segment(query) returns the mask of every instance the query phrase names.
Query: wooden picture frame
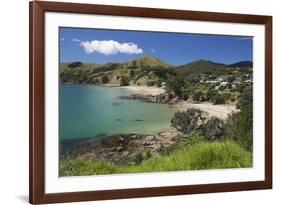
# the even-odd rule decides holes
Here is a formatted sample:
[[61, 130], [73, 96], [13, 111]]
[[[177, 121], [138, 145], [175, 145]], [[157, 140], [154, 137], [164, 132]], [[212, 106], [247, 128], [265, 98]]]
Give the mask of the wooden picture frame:
[[[29, 82], [30, 100], [29, 123], [30, 123], [29, 156], [30, 163], [29, 168], [29, 197], [30, 203], [34, 204], [98, 200], [161, 196], [204, 193], [267, 189], [272, 188], [272, 17], [268, 16], [222, 13], [191, 11], [145, 8], [110, 6], [86, 4], [34, 1], [29, 4], [30, 14], [30, 33], [29, 37], [30, 53], [30, 67]], [[44, 40], [44, 16], [46, 12], [62, 12], [78, 14], [92, 14], [118, 16], [166, 19], [189, 20], [215, 22], [237, 23], [256, 24], [265, 26], [265, 91], [265, 131], [264, 135], [265, 139], [265, 180], [259, 181], [208, 184], [169, 186], [111, 190], [86, 191], [80, 192], [46, 194], [44, 177], [45, 176], [44, 163], [45, 150], [44, 137], [45, 126], [44, 121], [45, 92], [44, 67], [45, 60], [44, 55], [45, 51]]]

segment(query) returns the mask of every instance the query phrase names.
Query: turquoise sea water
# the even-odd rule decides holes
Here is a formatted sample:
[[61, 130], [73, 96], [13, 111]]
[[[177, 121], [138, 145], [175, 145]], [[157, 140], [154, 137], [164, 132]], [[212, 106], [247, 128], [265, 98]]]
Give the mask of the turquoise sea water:
[[69, 85], [61, 84], [60, 88], [59, 105], [60, 139], [72, 139], [93, 138], [103, 134], [132, 133], [154, 134], [170, 127], [170, 120], [174, 114], [175, 110], [168, 105], [148, 103], [138, 101], [118, 99], [118, 96], [130, 95], [132, 92], [123, 88], [111, 88], [88, 85]]

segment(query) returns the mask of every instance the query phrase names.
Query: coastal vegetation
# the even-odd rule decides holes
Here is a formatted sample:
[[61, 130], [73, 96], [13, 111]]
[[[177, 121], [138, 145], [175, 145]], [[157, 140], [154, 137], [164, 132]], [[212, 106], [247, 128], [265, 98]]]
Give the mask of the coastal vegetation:
[[120, 133], [102, 136], [98, 138], [74, 141], [61, 140], [60, 176], [70, 176], [104, 174], [113, 174], [147, 172], [194, 170], [252, 167], [253, 133], [253, 99], [252, 76], [252, 62], [243, 61], [227, 65], [205, 60], [201, 60], [180, 66], [172, 66], [157, 58], [145, 55], [135, 60], [122, 63], [108, 63], [103, 65], [93, 64], [86, 64], [81, 62], [65, 63], [60, 64], [60, 83], [126, 86], [143, 86], [163, 88], [164, 92], [156, 95], [134, 94], [127, 96], [118, 96], [122, 100], [136, 100], [148, 103], [159, 103], [173, 105], [181, 103], [188, 103], [192, 104], [209, 103], [216, 105], [228, 105], [235, 106], [236, 110], [224, 118], [212, 115], [208, 112], [198, 108], [191, 108], [177, 111], [170, 121], [171, 129], [155, 134], [146, 134], [132, 133], [128, 134]]
[[223, 142], [214, 142], [210, 143], [206, 142], [199, 142], [191, 146], [180, 147], [168, 155], [164, 154], [152, 157], [138, 164], [127, 166], [117, 165], [111, 162], [101, 161], [94, 162], [91, 160], [80, 158], [76, 158], [68, 160], [62, 160], [60, 167], [60, 176], [82, 176], [86, 175], [109, 174], [140, 173], [149, 172], [172, 171], [195, 170], [217, 169], [222, 168], [233, 168], [252, 167], [252, 154], [249, 152], [244, 150], [236, 144], [229, 141]]

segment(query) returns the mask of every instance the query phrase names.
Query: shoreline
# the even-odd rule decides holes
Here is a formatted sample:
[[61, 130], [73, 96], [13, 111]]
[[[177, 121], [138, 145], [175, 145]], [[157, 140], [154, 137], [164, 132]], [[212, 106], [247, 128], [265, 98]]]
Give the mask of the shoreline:
[[136, 93], [133, 94], [154, 95], [152, 96], [158, 95], [163, 93], [166, 91], [163, 88], [150, 86], [119, 86], [119, 88], [127, 89]]
[[135, 85], [121, 86], [118, 84], [76, 84], [66, 83], [66, 85], [90, 85], [102, 87], [113, 88], [117, 88], [126, 89], [131, 91], [135, 93], [132, 94], [154, 95], [153, 96], [161, 94], [166, 92], [165, 91], [164, 88], [157, 87], [153, 86], [144, 86], [146, 85], [139, 86]]
[[173, 105], [180, 111], [185, 111], [192, 108], [199, 109], [204, 112], [205, 112], [210, 116], [212, 116], [220, 118], [224, 120], [227, 118], [229, 114], [233, 113], [238, 112], [241, 110], [237, 109], [235, 105], [223, 104], [215, 105], [211, 103], [207, 102], [196, 103], [192, 102], [184, 101], [180, 101]]
[[150, 157], [159, 155], [164, 149], [178, 143], [182, 135], [182, 133], [178, 131], [174, 128], [170, 128], [160, 132], [156, 134], [139, 134], [135, 133], [125, 134], [114, 134], [104, 137], [97, 139], [91, 139], [68, 141], [62, 142], [64, 147], [60, 154], [61, 159], [67, 159], [79, 157], [86, 159], [89, 159], [93, 161], [104, 161], [111, 162], [117, 165], [131, 165], [135, 164], [135, 159], [141, 154], [144, 158], [147, 154]]

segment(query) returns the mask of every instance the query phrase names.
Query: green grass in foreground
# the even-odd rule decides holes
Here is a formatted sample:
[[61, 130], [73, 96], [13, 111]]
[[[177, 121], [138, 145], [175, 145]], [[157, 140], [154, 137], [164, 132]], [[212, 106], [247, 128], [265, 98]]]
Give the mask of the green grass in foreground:
[[154, 172], [167, 171], [197, 170], [228, 168], [237, 168], [252, 167], [252, 156], [251, 152], [246, 151], [233, 142], [227, 141], [225, 142], [201, 142], [190, 147], [186, 147], [176, 150], [168, 156], [161, 156], [153, 157], [147, 160], [143, 161], [143, 163], [139, 165], [127, 166], [119, 166], [106, 162], [92, 162], [92, 161], [79, 158], [70, 160], [62, 160], [60, 167], [60, 176], [79, 176], [88, 175], [109, 174], [132, 173]]

